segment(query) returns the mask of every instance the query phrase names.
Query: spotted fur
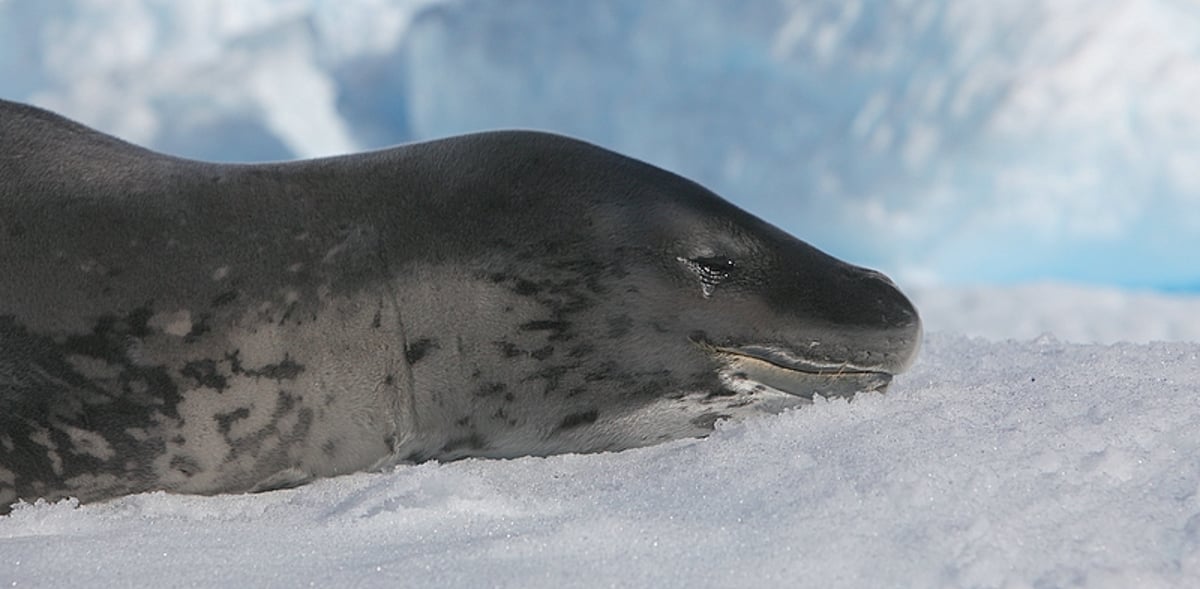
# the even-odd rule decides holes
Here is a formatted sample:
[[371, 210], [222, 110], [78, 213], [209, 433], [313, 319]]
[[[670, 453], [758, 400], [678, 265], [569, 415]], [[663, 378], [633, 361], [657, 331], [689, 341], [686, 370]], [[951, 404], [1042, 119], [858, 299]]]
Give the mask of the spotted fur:
[[222, 165], [178, 159], [144, 150], [32, 107], [0, 101], [0, 504], [72, 496], [87, 501], [152, 490], [202, 494], [266, 490], [401, 462], [615, 450], [708, 433], [716, 421], [800, 404], [813, 395], [882, 389], [916, 354], [921, 325], [913, 307], [885, 277], [833, 259], [675, 175], [582, 142], [536, 132], [495, 132], [328, 159], [260, 165]]

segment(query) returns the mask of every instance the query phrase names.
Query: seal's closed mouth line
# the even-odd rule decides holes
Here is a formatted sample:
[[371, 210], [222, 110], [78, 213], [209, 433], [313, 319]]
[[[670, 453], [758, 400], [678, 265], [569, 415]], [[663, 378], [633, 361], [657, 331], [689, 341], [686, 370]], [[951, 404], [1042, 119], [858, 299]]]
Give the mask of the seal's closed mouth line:
[[765, 363], [779, 369], [807, 374], [836, 377], [840, 376], [851, 377], [876, 376], [893, 377], [892, 373], [886, 371], [856, 367], [846, 363], [838, 364], [822, 364], [802, 359], [785, 359], [776, 355], [771, 357], [764, 354], [752, 353], [741, 349], [721, 347], [713, 347], [713, 350], [719, 353]]

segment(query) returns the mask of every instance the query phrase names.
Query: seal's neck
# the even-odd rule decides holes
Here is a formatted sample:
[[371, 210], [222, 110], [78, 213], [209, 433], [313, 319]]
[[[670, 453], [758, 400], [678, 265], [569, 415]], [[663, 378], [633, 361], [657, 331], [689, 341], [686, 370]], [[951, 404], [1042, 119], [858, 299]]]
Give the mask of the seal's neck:
[[44, 187], [53, 184], [71, 185], [77, 181], [98, 188], [105, 184], [129, 186], [131, 182], [143, 181], [189, 162], [142, 148], [42, 109], [28, 105], [0, 100], [0, 174], [15, 192], [30, 192], [32, 187]]

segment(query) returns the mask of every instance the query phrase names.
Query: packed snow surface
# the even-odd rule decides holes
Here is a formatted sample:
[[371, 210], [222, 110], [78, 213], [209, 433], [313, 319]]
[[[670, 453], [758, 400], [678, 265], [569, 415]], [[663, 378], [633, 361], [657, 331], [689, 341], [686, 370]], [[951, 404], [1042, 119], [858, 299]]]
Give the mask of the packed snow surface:
[[[1195, 587], [1200, 578], [1200, 342], [1069, 344], [1049, 335], [1022, 341], [967, 337], [943, 332], [928, 335], [920, 361], [885, 394], [816, 402], [799, 410], [723, 425], [713, 436], [618, 453], [432, 463], [324, 480], [296, 489], [253, 495], [206, 497], [148, 494], [81, 506], [69, 502], [22, 506], [0, 521], [0, 583], [15, 586], [174, 586], [727, 587]], [[1066, 325], [1080, 341], [1095, 337], [1079, 327], [1088, 316], [1063, 317], [1064, 308], [1089, 313], [1105, 338], [1122, 322], [1156, 321], [1163, 309], [1180, 311], [1174, 319], [1200, 325], [1200, 298], [1128, 295], [1122, 303], [1115, 292], [1045, 286], [1035, 290], [924, 293], [940, 297], [934, 313], [980, 317], [972, 331], [1005, 337], [1022, 315], [996, 316], [989, 321], [971, 309], [985, 302], [1043, 318], [1041, 332]]]

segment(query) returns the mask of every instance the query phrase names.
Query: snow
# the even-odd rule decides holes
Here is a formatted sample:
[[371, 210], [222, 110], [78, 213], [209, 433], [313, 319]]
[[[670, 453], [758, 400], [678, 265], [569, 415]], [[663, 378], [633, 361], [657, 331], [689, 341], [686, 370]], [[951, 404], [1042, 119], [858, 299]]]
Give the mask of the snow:
[[1036, 283], [998, 289], [994, 287], [955, 287], [913, 288], [908, 291], [922, 315], [926, 331], [956, 333], [986, 338], [1028, 340], [1050, 333], [1062, 341], [1081, 343], [1098, 343], [1172, 341], [1200, 341], [1200, 297], [1194, 295], [1051, 283]]
[[[884, 395], [861, 395], [852, 400], [820, 400], [802, 409], [721, 426], [713, 436], [617, 453], [424, 464], [324, 480], [301, 488], [254, 495], [206, 497], [147, 494], [79, 507], [72, 502], [20, 506], [0, 522], [0, 583], [18, 586], [203, 586], [692, 587], [696, 586], [927, 587], [1187, 587], [1200, 583], [1200, 409], [1200, 342], [1067, 343], [1049, 335], [1019, 341], [1008, 339], [1014, 321], [1045, 320], [1031, 329], [1068, 331], [1081, 341], [1119, 336], [1120, 325], [1131, 325], [1133, 338], [1147, 335], [1135, 323], [1157, 321], [1163, 308], [1200, 330], [1200, 298], [1043, 285], [1013, 289], [925, 291], [918, 300], [935, 300], [929, 322], [992, 336], [990, 340], [937, 331], [928, 336], [919, 362]], [[978, 309], [987, 302], [999, 310], [989, 317]]]
[[574, 135], [677, 171], [833, 253], [920, 285], [1063, 281], [1136, 288], [1200, 289], [1200, 268], [1192, 258], [1200, 242], [1200, 113], [1193, 105], [1200, 88], [1200, 4], [1181, 0], [911, 0], [887, 3], [839, 0], [690, 1], [583, 0], [255, 0], [184, 3], [167, 0], [68, 0], [41, 2], [0, 1], [0, 96], [46, 106], [138, 143], [193, 157], [236, 161], [318, 156], [484, 129], [530, 126]]
[[1200, 4], [1178, 0], [980, 0], [692, 2], [688, 1], [252, 0], [183, 3], [166, 0], [0, 1], [0, 97], [37, 103], [140, 144], [191, 157], [244, 161], [320, 156], [481, 129], [530, 126], [575, 135], [682, 173], [831, 253], [893, 274], [918, 303], [929, 333], [918, 363], [883, 395], [864, 395], [723, 426], [710, 437], [617, 453], [416, 465], [325, 480], [293, 490], [220, 497], [140, 495], [97, 504], [24, 504], [0, 520], [0, 584], [12, 586], [427, 586], [1200, 587], [1200, 332], [1200, 109]]

